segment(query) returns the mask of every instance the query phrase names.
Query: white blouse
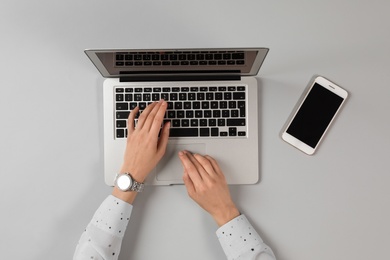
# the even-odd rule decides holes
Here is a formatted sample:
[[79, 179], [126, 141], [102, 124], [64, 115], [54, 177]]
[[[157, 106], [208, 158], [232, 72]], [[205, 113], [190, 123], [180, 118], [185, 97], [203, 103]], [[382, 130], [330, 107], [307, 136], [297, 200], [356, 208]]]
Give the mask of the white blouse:
[[[73, 260], [95, 259], [96, 260], [114, 260], [118, 259], [122, 242], [130, 217], [132, 209], [132, 205], [121, 200], [110, 194], [103, 202], [94, 215], [92, 219], [83, 233], [76, 248]], [[234, 219], [219, 228], [216, 233], [222, 247], [228, 259], [246, 259], [269, 260], [275, 260], [275, 257], [271, 249], [265, 244], [244, 215], [241, 215]]]

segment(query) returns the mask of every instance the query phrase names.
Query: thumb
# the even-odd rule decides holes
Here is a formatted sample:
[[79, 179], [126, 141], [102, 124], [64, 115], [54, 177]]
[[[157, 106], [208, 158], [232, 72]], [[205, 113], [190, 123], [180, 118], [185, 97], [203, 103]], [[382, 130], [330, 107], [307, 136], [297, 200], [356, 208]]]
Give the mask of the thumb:
[[159, 140], [158, 139], [157, 150], [158, 154], [162, 157], [165, 153], [168, 142], [169, 136], [170, 122], [166, 122], [168, 123], [165, 123], [161, 131], [161, 134]]

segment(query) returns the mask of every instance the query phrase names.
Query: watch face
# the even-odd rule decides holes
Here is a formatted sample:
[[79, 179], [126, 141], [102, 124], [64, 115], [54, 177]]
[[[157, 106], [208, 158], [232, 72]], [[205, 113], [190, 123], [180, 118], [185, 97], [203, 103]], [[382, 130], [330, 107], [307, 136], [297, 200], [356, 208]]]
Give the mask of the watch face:
[[132, 181], [129, 175], [125, 174], [121, 175], [117, 178], [117, 187], [123, 191], [125, 191], [129, 189], [132, 185]]

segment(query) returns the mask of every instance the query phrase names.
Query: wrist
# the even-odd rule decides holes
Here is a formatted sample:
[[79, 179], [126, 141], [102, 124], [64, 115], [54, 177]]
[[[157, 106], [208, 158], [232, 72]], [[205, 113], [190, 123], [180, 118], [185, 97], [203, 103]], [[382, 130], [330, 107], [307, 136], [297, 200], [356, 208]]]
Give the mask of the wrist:
[[120, 171], [119, 173], [130, 173], [133, 179], [138, 182], [141, 183], [143, 183], [145, 181], [146, 177], [145, 177], [146, 175], [141, 173], [141, 172], [137, 170], [132, 168], [133, 167], [127, 167], [123, 166]]
[[130, 204], [134, 204], [133, 203], [137, 195], [137, 192], [133, 191], [122, 191], [116, 187], [114, 187], [112, 194], [114, 196]]
[[220, 227], [227, 223], [233, 219], [239, 216], [240, 214], [239, 210], [233, 205], [224, 208], [220, 210], [214, 214], [212, 216], [216, 222], [219, 227]]

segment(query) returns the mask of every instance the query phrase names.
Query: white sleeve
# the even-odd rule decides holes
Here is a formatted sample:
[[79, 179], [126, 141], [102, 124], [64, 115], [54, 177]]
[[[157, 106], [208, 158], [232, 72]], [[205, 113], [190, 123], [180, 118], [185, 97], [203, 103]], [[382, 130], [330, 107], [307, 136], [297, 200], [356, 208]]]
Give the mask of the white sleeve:
[[91, 259], [98, 260], [117, 260], [119, 255], [124, 234], [131, 215], [132, 205], [125, 202], [111, 195], [109, 195], [103, 202], [98, 209], [82, 235], [76, 248], [73, 260], [82, 260], [86, 259], [91, 260]]
[[269, 260], [274, 260], [276, 259], [274, 254], [270, 247], [265, 244], [259, 235], [249, 222], [247, 218], [243, 214], [234, 219], [219, 228], [216, 233], [220, 243], [226, 255], [228, 260], [238, 259], [242, 260], [246, 259]]

